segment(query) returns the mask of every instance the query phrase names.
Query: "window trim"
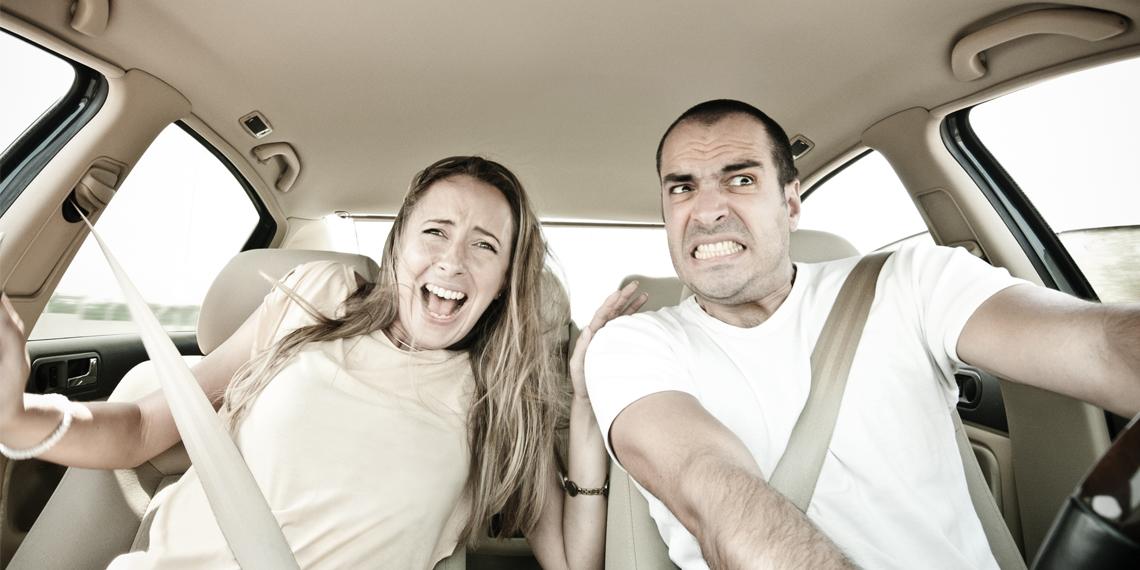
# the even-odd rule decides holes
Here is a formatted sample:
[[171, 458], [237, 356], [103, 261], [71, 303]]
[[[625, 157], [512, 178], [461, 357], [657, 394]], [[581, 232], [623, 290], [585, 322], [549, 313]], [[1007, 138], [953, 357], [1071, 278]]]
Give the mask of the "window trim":
[[232, 161], [200, 134], [183, 121], [176, 121], [174, 124], [183, 130], [216, 158], [232, 175], [242, 188], [254, 207], [258, 220], [240, 251], [265, 248], [270, 245], [276, 233], [278, 225], [267, 207], [250, 182], [241, 173]]
[[[1046, 286], [1089, 301], [1099, 302], [1098, 296], [1059, 238], [1010, 175], [989, 151], [977, 136], [969, 122], [971, 106], [947, 116], [939, 129], [946, 148], [972, 179], [1006, 225]], [[1124, 429], [1130, 419], [1105, 410], [1104, 415], [1109, 436], [1113, 438]]]
[[860, 160], [875, 151], [873, 148], [867, 148], [839, 166], [833, 169], [818, 180], [809, 188], [803, 191], [800, 197], [801, 201], [805, 200], [820, 187], [825, 184], [840, 173]]
[[109, 89], [106, 79], [98, 72], [71, 59], [17, 35], [4, 31], [14, 38], [53, 55], [70, 64], [75, 72], [75, 78], [67, 93], [18, 137], [0, 157], [0, 216], [4, 215], [31, 182], [58, 153], [98, 112], [106, 100]]
[[1015, 181], [978, 138], [968, 120], [972, 106], [947, 116], [940, 129], [941, 136], [947, 149], [972, 179], [1004, 222], [1046, 286], [1091, 301], [1100, 301], [1094, 290], [1058, 237]]

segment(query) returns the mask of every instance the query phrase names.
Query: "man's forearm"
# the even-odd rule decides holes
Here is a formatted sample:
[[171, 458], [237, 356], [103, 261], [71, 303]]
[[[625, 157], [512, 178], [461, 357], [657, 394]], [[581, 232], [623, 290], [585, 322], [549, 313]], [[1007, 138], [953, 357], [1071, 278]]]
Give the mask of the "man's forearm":
[[1140, 302], [1120, 305], [1105, 305], [1104, 330], [1104, 344], [1107, 348], [1103, 357], [1107, 369], [1106, 376], [1106, 393], [1102, 396], [1106, 403], [1103, 407], [1122, 415], [1131, 416], [1140, 411]]
[[840, 550], [797, 509], [763, 480], [757, 469], [731, 464], [713, 455], [693, 461], [680, 479], [681, 508], [677, 510], [680, 520], [698, 540], [704, 557], [711, 568], [848, 568], [853, 567]]

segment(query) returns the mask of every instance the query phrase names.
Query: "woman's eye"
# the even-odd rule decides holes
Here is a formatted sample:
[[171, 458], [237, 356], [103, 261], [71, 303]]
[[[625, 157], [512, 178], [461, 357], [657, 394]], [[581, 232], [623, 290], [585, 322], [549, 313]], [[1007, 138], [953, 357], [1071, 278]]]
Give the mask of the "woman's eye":
[[731, 178], [729, 182], [731, 186], [745, 186], [754, 184], [754, 180], [752, 176], [748, 175], [736, 175]]
[[669, 194], [676, 195], [689, 192], [693, 189], [688, 185], [678, 185], [669, 188], [668, 190]]
[[441, 237], [445, 237], [444, 233], [441, 229], [435, 228], [428, 228], [423, 231], [424, 235], [425, 234]]
[[480, 248], [485, 249], [493, 253], [498, 253], [498, 251], [493, 245], [488, 242], [483, 241], [475, 242], [475, 246]]

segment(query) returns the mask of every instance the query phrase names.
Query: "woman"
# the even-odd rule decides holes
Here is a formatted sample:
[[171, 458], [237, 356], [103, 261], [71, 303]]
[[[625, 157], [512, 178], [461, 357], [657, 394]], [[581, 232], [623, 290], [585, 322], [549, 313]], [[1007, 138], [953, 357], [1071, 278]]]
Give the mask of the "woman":
[[[430, 568], [462, 542], [473, 544], [497, 513], [499, 536], [527, 533], [540, 564], [547, 568], [601, 567], [606, 506], [601, 496], [564, 496], [554, 462], [554, 426], [560, 415], [557, 357], [544, 338], [540, 278], [546, 255], [540, 227], [519, 181], [502, 165], [476, 157], [453, 157], [434, 163], [415, 177], [385, 245], [378, 283], [368, 283], [344, 266], [324, 261], [296, 267], [233, 336], [193, 368], [205, 392], [212, 395], [302, 566]], [[67, 465], [95, 468], [120, 468], [138, 465], [177, 442], [179, 437], [162, 394], [157, 392], [137, 402], [88, 404], [79, 411], [67, 435], [40, 457]], [[118, 557], [111, 567], [212, 567], [234, 565], [192, 468], [179, 482], [160, 495], [147, 550]], [[32, 448], [60, 425], [61, 412], [20, 398], [28, 371], [21, 326], [6, 299], [0, 321], [0, 442], [9, 448]], [[582, 489], [603, 487], [608, 463], [581, 377], [581, 360], [593, 331], [618, 314], [635, 310], [645, 299], [628, 288], [611, 296], [582, 336], [572, 358], [574, 395], [570, 407], [569, 479]]]

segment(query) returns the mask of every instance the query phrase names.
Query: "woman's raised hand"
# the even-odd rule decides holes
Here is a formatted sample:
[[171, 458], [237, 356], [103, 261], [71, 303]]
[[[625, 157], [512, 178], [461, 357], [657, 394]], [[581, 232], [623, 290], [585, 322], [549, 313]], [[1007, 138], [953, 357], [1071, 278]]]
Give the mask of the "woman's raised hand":
[[3, 307], [0, 311], [0, 420], [13, 417], [23, 407], [23, 395], [30, 368], [30, 359], [27, 351], [23, 323], [5, 293], [0, 295], [0, 303]]
[[586, 350], [594, 334], [612, 319], [637, 312], [648, 299], [648, 293], [642, 292], [638, 294], [637, 290], [639, 283], [634, 280], [621, 289], [611, 294], [598, 309], [590, 322], [581, 330], [570, 359], [569, 366], [574, 392], [576, 398], [588, 398], [584, 377], [584, 361]]

